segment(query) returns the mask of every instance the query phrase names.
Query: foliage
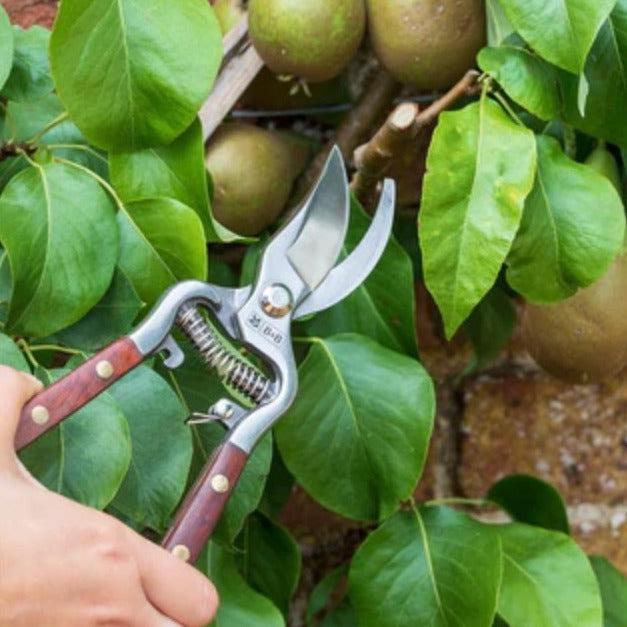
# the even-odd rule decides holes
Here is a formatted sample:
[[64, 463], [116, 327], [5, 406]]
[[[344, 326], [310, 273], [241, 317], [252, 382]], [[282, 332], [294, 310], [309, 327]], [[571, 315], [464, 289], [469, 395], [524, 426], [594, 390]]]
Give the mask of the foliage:
[[[282, 625], [300, 573], [299, 553], [292, 537], [273, 520], [291, 476], [320, 503], [337, 514], [371, 523], [374, 529], [348, 564], [331, 574], [314, 593], [307, 619], [312, 625], [339, 582], [348, 579], [347, 595], [324, 618], [324, 625], [432, 625], [589, 626], [617, 624], [626, 583], [609, 564], [596, 558], [590, 563], [568, 534], [567, 518], [559, 494], [535, 478], [518, 476], [499, 482], [487, 496], [517, 521], [493, 527], [439, 503], [416, 504], [412, 496], [426, 457], [435, 411], [434, 385], [418, 359], [414, 325], [414, 285], [418, 256], [392, 239], [375, 271], [358, 291], [336, 307], [300, 324], [298, 399], [276, 429], [257, 448], [198, 567], [215, 579], [222, 601], [215, 625]], [[63, 0], [53, 32], [13, 28], [0, 7], [0, 172], [0, 362], [33, 372], [47, 383], [81, 359], [133, 328], [166, 287], [182, 279], [232, 276], [214, 258], [215, 245], [238, 239], [213, 219], [200, 125], [194, 116], [209, 92], [221, 60], [221, 35], [207, 1]], [[621, 199], [609, 182], [581, 161], [598, 138], [627, 150], [623, 113], [627, 95], [627, 0], [488, 0], [490, 44], [477, 58], [483, 72], [481, 97], [442, 115], [431, 144], [419, 220], [419, 242], [425, 281], [439, 306], [449, 338], [463, 324], [477, 351], [471, 368], [480, 368], [498, 351], [514, 324], [509, 291], [539, 302], [557, 302], [599, 278], [622, 247], [626, 220]], [[47, 487], [117, 516], [135, 528], [163, 533], [184, 491], [222, 436], [216, 425], [185, 428], [181, 421], [225, 392], [187, 348], [184, 366], [172, 372], [155, 363], [140, 367], [23, 452], [23, 461]], [[346, 252], [359, 240], [370, 219], [354, 200]], [[253, 243], [241, 273], [244, 281], [259, 250]]]

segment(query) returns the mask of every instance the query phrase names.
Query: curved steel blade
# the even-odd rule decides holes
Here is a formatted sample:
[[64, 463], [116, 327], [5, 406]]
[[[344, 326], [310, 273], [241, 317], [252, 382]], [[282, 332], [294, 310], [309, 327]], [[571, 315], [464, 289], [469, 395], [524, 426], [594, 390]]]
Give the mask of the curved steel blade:
[[296, 309], [294, 313], [294, 319], [298, 319], [310, 314], [323, 310], [335, 304], [347, 296], [365, 280], [378, 262], [387, 244], [391, 232], [394, 214], [395, 196], [395, 185], [393, 180], [385, 178], [376, 212], [368, 230], [356, 248], [337, 266], [330, 272], [316, 290], [304, 299]]
[[342, 248], [348, 225], [349, 207], [349, 199], [348, 184], [343, 160], [338, 147], [334, 145], [322, 172], [310, 196], [306, 202], [308, 206], [304, 224], [297, 237], [287, 251], [287, 258], [294, 269], [311, 291], [315, 290], [327, 275], [336, 262]]

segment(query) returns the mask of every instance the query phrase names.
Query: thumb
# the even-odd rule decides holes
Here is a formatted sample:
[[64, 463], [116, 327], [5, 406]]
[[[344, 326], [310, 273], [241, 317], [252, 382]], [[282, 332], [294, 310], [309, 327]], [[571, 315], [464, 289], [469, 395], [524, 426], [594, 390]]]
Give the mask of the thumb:
[[9, 452], [12, 456], [14, 452], [14, 438], [22, 408], [28, 400], [44, 387], [34, 376], [13, 369], [9, 367], [0, 365], [0, 455], [4, 456]]

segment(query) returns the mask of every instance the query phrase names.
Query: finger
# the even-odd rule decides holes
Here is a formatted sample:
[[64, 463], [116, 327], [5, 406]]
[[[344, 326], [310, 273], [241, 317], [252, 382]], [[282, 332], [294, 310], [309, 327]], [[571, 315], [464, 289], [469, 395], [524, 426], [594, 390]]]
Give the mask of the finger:
[[218, 605], [217, 593], [212, 583], [196, 569], [161, 548], [129, 530], [131, 541], [145, 594], [156, 608], [168, 616], [188, 627], [202, 627], [212, 620]]
[[185, 627], [185, 626], [158, 611], [146, 600], [142, 603], [140, 610], [135, 615], [135, 622], [133, 624], [137, 627]]
[[44, 386], [36, 378], [29, 374], [23, 373], [6, 366], [0, 366], [0, 446], [13, 448], [13, 440], [23, 405]]

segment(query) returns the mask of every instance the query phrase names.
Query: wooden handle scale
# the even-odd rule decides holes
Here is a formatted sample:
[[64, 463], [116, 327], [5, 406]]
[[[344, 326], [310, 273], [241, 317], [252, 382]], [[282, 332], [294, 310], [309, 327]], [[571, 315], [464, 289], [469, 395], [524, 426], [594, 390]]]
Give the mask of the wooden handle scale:
[[93, 356], [74, 370], [32, 398], [23, 408], [15, 439], [15, 448], [19, 450], [79, 409], [129, 371], [141, 363], [145, 358], [130, 338], [123, 337]]
[[248, 458], [248, 454], [237, 446], [227, 441], [216, 449], [185, 498], [170, 528], [162, 542], [162, 546], [176, 556], [191, 563], [195, 562], [218, 522], [224, 508], [233, 491]]

